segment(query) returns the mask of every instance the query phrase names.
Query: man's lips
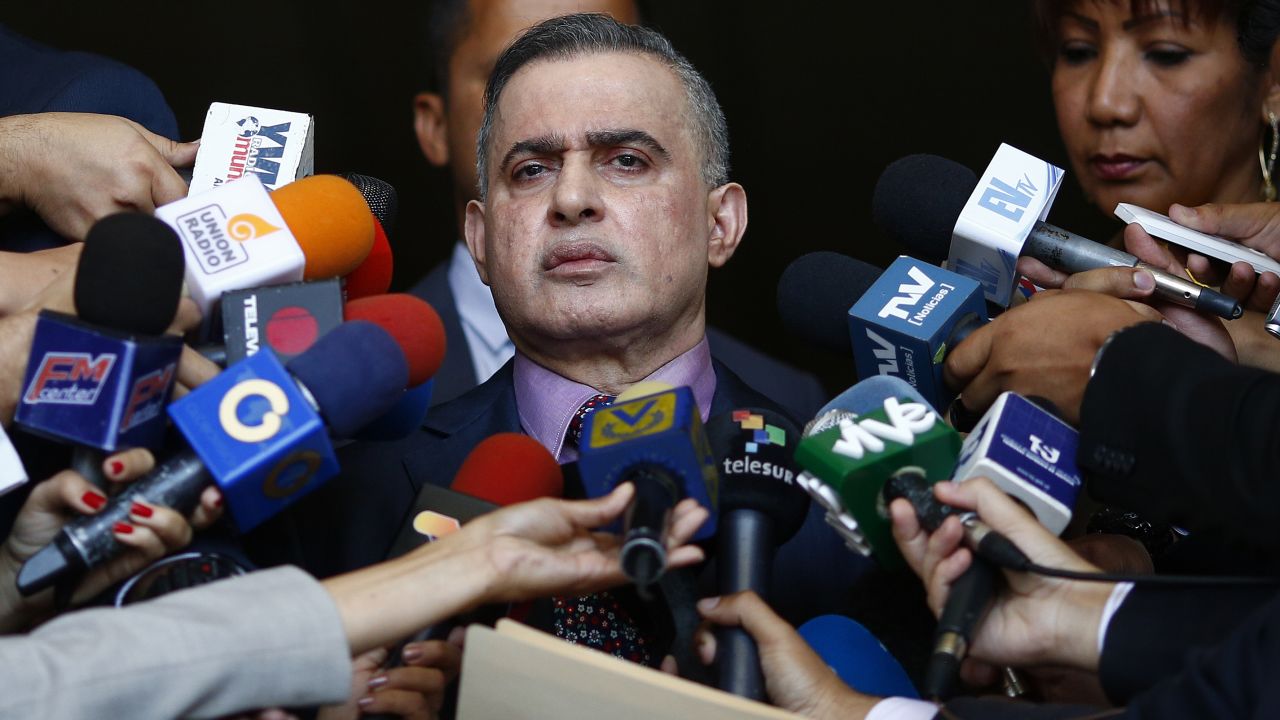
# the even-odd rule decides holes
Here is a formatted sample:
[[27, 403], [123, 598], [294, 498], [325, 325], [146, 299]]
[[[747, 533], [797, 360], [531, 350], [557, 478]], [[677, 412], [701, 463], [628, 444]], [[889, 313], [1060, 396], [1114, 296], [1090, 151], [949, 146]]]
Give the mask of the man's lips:
[[599, 262], [615, 262], [615, 257], [594, 243], [585, 242], [583, 243], [567, 243], [555, 246], [545, 257], [543, 263], [543, 270], [548, 271], [564, 266], [576, 267], [580, 264]]
[[1091, 167], [1096, 175], [1105, 180], [1121, 180], [1131, 177], [1140, 171], [1149, 160], [1121, 153], [1116, 154], [1096, 154], [1090, 157], [1089, 162]]

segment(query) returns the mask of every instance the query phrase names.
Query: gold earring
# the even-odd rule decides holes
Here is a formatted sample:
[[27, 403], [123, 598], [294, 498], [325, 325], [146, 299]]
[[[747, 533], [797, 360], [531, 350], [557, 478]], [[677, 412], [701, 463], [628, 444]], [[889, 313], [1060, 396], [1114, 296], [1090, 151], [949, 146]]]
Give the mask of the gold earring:
[[1263, 149], [1266, 142], [1265, 133], [1263, 139], [1260, 143], [1258, 155], [1263, 178], [1263, 182], [1261, 190], [1264, 201], [1271, 202], [1277, 199], [1277, 189], [1273, 181], [1273, 172], [1277, 156], [1277, 152], [1280, 148], [1280, 120], [1274, 112], [1268, 110], [1267, 114], [1271, 132], [1270, 152], [1268, 153]]

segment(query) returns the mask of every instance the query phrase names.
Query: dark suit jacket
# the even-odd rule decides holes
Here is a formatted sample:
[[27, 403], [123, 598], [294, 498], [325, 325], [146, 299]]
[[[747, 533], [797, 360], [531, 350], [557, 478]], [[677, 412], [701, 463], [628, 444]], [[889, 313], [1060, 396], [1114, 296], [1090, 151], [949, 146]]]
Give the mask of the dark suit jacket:
[[[1109, 628], [1100, 670], [1105, 686], [1116, 663], [1169, 665], [1168, 658], [1155, 657], [1167, 643], [1151, 634], [1153, 648], [1126, 643], [1113, 646], [1115, 630], [1135, 620], [1159, 628], [1162, 614], [1172, 619], [1189, 611], [1220, 618], [1239, 610], [1237, 626], [1218, 642], [1176, 655], [1175, 670], [1138, 694], [1120, 701], [1128, 703], [1121, 709], [1109, 711], [1089, 708], [1034, 704], [984, 699], [961, 699], [950, 702], [937, 718], [967, 718], [989, 720], [1008, 718], [1075, 718], [1106, 717], [1167, 719], [1232, 718], [1280, 718], [1280, 695], [1274, 692], [1272, 683], [1280, 672], [1280, 595], [1273, 593], [1271, 599], [1249, 611], [1245, 608], [1250, 601], [1237, 596], [1224, 607], [1213, 607], [1211, 597], [1202, 594], [1198, 607], [1185, 602], [1171, 611], [1162, 602], [1176, 599], [1173, 594], [1154, 595], [1130, 608], [1146, 615], [1139, 619], [1121, 609]], [[1208, 589], [1182, 588], [1173, 592], [1208, 593]], [[1139, 590], [1135, 590], [1125, 602], [1126, 608]], [[1205, 624], [1214, 627], [1216, 619]]]
[[1085, 475], [1090, 493], [1105, 503], [1139, 512], [1149, 520], [1166, 522], [1191, 530], [1193, 539], [1200, 534], [1259, 549], [1273, 557], [1280, 556], [1280, 535], [1274, 531], [1280, 516], [1280, 433], [1280, 375], [1235, 365], [1170, 328], [1155, 324], [1143, 324], [1119, 333], [1105, 350], [1095, 374], [1087, 386], [1082, 406], [1078, 463]]
[[[385, 560], [401, 529], [412, 521], [419, 489], [426, 483], [447, 487], [468, 454], [482, 440], [499, 432], [521, 432], [510, 362], [486, 382], [458, 399], [431, 409], [420, 431], [403, 440], [387, 443], [355, 443], [338, 451], [343, 473], [249, 536], [250, 555], [261, 566], [295, 562], [321, 578]], [[799, 621], [815, 615], [849, 608], [853, 588], [873, 562], [847, 550], [814, 507], [798, 534], [780, 549], [775, 565], [775, 604], [788, 620]], [[717, 380], [711, 411], [713, 415], [748, 406], [778, 410], [776, 405], [744, 384], [733, 372], [717, 361], [714, 366]]]
[[[27, 39], [0, 24], [0, 116], [48, 112], [82, 112], [121, 116], [135, 121], [157, 134], [173, 139], [179, 136], [175, 117], [155, 83], [139, 71], [116, 61], [89, 53], [58, 50]], [[51, 230], [32, 211], [20, 210], [0, 218], [0, 251], [30, 251], [59, 246], [67, 242]]]
[[[774, 359], [716, 328], [707, 327], [707, 335], [712, 354], [753, 388], [782, 407], [794, 418], [807, 423], [828, 400], [822, 385], [815, 376]], [[409, 291], [431, 304], [443, 320], [448, 350], [441, 368], [434, 377], [432, 405], [442, 404], [462, 394], [477, 384], [473, 361], [465, 338], [454, 297], [448, 283], [448, 260], [436, 266]]]

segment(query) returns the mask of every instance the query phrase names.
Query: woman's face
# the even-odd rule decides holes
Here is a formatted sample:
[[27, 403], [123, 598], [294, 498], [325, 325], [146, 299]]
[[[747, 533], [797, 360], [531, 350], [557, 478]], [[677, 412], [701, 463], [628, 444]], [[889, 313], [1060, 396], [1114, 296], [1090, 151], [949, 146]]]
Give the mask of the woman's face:
[[1239, 51], [1234, 25], [1181, 14], [1162, 5], [1133, 16], [1128, 0], [1079, 1], [1061, 20], [1061, 41], [1053, 68], [1052, 87], [1059, 126], [1075, 173], [1087, 195], [1103, 212], [1110, 214], [1118, 202], [1128, 202], [1164, 213], [1172, 203], [1237, 202], [1258, 201], [1261, 178], [1257, 156], [1262, 131], [1261, 110], [1270, 77], [1248, 65]]

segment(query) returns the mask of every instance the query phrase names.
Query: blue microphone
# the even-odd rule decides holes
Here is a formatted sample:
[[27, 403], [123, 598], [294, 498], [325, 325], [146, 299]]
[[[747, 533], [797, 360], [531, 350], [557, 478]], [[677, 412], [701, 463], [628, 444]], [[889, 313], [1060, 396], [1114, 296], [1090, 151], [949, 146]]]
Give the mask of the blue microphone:
[[864, 381], [881, 374], [906, 379], [932, 406], [946, 408], [955, 395], [943, 382], [943, 365], [947, 352], [988, 320], [981, 284], [972, 279], [902, 255], [886, 271], [837, 253], [819, 252], [800, 257], [785, 270], [778, 286], [778, 310], [788, 328], [815, 344], [835, 352], [853, 354], [858, 377]]
[[1008, 494], [1021, 502], [1036, 515], [1038, 521], [1055, 534], [1061, 534], [1070, 521], [1082, 484], [1082, 476], [1076, 462], [1080, 434], [1056, 415], [1030, 399], [1010, 391], [1001, 394], [966, 438], [962, 446], [954, 477], [957, 483], [977, 477], [986, 477]]
[[900, 256], [849, 310], [849, 322], [855, 361], [859, 378], [866, 379], [879, 375], [892, 375], [906, 380], [936, 407], [946, 407], [956, 395], [943, 382], [943, 364], [947, 351], [987, 321], [986, 304], [981, 285], [975, 280], [905, 256]]
[[798, 633], [844, 683], [865, 694], [880, 697], [896, 697], [919, 698], [918, 693], [906, 672], [897, 660], [871, 632], [858, 622], [840, 615], [822, 615], [809, 620], [798, 628]]
[[620, 561], [626, 576], [643, 589], [660, 579], [666, 568], [665, 540], [673, 506], [686, 497], [692, 497], [713, 513], [692, 538], [699, 541], [715, 535], [719, 480], [714, 456], [690, 388], [681, 387], [599, 408], [586, 417], [580, 448], [579, 471], [587, 497], [602, 497], [624, 482], [633, 482], [637, 492], [621, 523], [611, 529], [622, 531], [624, 538]]
[[112, 500], [101, 512], [66, 524], [53, 541], [25, 562], [18, 575], [18, 590], [28, 596], [66, 576], [100, 565], [125, 549], [112, 536], [112, 525], [126, 519], [135, 497], [189, 514], [206, 486], [216, 483], [224, 497], [233, 521], [244, 532], [306, 495], [339, 471], [326, 430], [341, 438], [350, 435], [398, 401], [408, 377], [408, 364], [395, 339], [371, 322], [346, 323], [323, 337], [309, 350], [283, 366], [273, 353], [259, 353], [237, 364], [170, 406], [169, 413], [191, 448], [169, 458]]
[[177, 313], [184, 265], [181, 247], [175, 233], [162, 222], [142, 213], [121, 213], [101, 219], [90, 229], [77, 268], [73, 295], [78, 317], [45, 310], [39, 314], [14, 422], [33, 434], [77, 446], [95, 457], [82, 464], [93, 476], [103, 454], [130, 447], [159, 448], [166, 428], [163, 409], [171, 391], [182, 346], [181, 338], [162, 335]]

